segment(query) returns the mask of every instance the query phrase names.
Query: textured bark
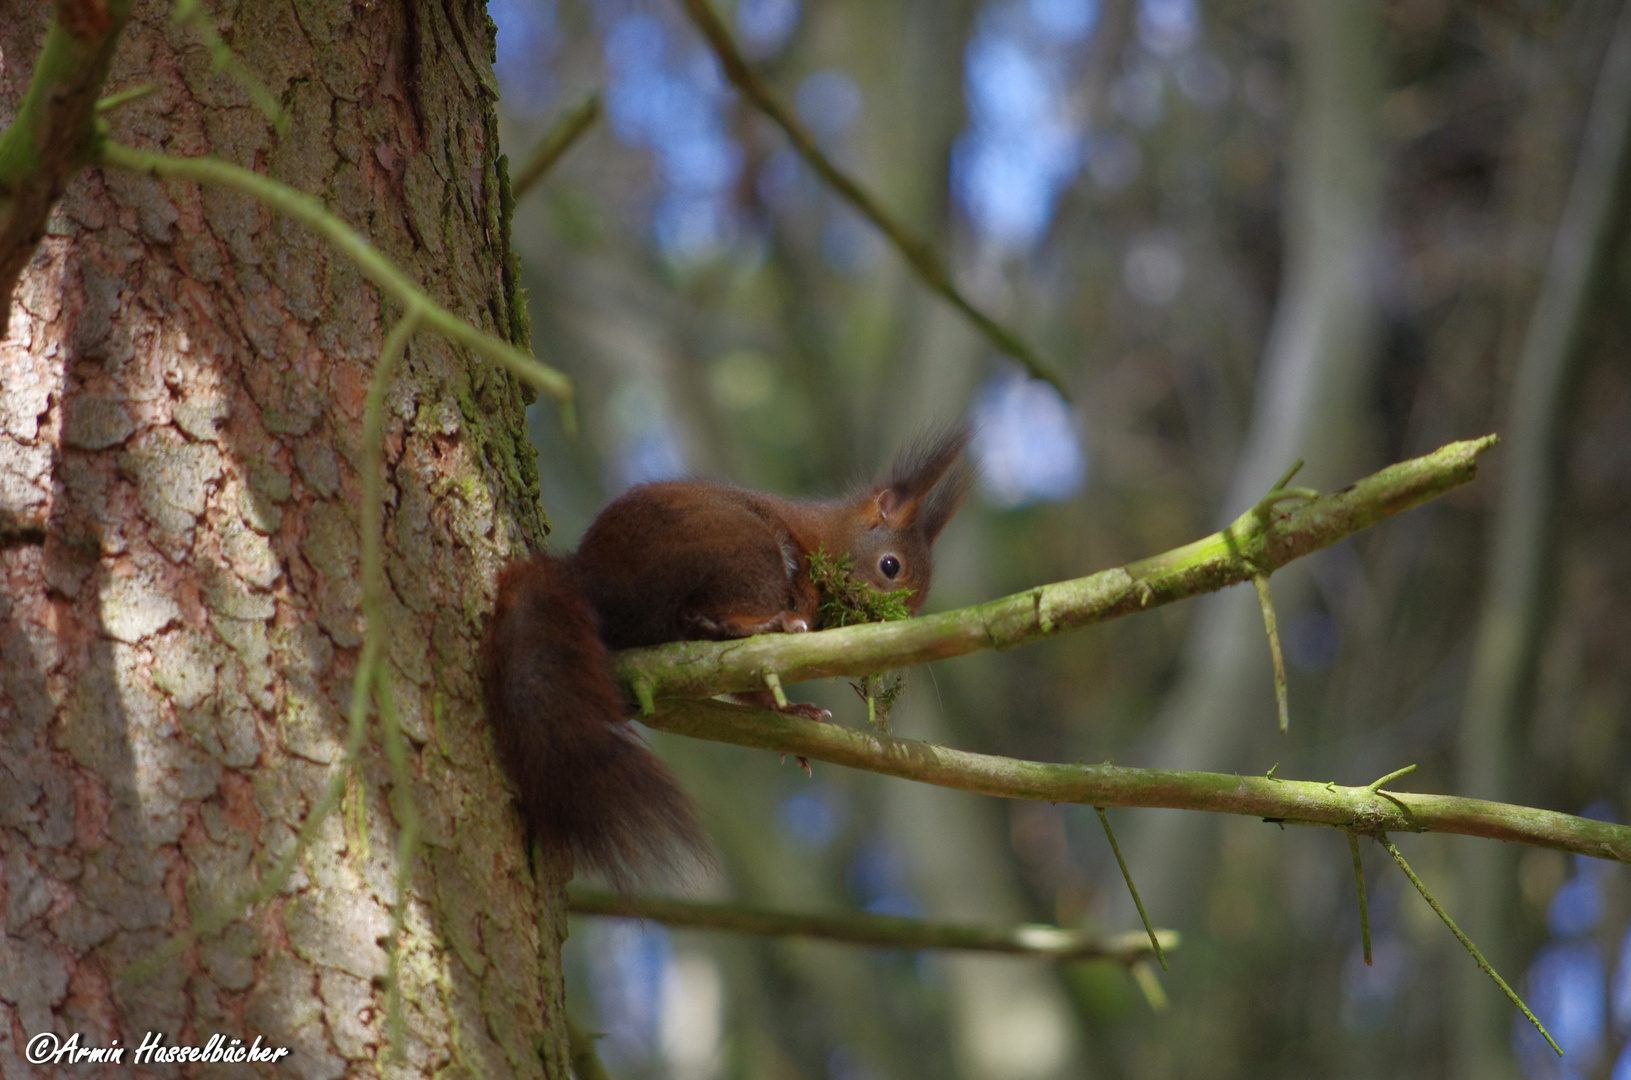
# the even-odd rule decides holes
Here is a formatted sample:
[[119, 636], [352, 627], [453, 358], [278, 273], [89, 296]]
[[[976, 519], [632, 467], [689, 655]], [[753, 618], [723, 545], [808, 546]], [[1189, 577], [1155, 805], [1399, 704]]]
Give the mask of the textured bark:
[[[413, 341], [388, 398], [386, 548], [392, 685], [410, 742], [425, 847], [411, 886], [402, 959], [407, 1059], [387, 1061], [383, 977], [396, 867], [389, 773], [375, 739], [345, 800], [281, 894], [137, 983], [124, 970], [263, 873], [283, 851], [342, 758], [345, 707], [361, 638], [358, 577], [361, 419], [372, 366], [392, 312], [360, 274], [307, 232], [234, 193], [92, 169], [74, 178], [18, 288], [0, 366], [0, 897], [0, 1076], [24, 1076], [23, 1040], [45, 1031], [134, 1048], [148, 1031], [200, 1046], [216, 1033], [291, 1047], [280, 1076], [427, 1074], [449, 1068], [489, 1077], [567, 1075], [557, 950], [565, 927], [562, 867], [544, 867], [535, 886], [479, 710], [473, 650], [499, 561], [544, 531], [517, 383], [424, 332]], [[112, 115], [114, 138], [168, 154], [214, 154], [320, 196], [449, 309], [506, 338], [521, 336], [496, 155], [490, 24], [480, 3], [286, 4], [210, 5], [222, 33], [293, 116], [281, 137], [162, 3], [138, 4], [107, 79], [109, 92], [152, 81], [160, 90]], [[44, 15], [10, 0], [0, 10], [0, 123], [13, 115], [39, 44]]]

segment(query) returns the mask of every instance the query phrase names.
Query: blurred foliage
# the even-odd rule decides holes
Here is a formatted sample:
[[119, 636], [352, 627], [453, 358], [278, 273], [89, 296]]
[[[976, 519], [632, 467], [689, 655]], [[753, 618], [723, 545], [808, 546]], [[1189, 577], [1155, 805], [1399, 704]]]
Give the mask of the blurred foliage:
[[[1269, 321], [1282, 288], [1285, 169], [1299, 97], [1285, 3], [1157, 0], [740, 0], [721, 9], [782, 101], [793, 102], [834, 158], [948, 257], [969, 295], [1030, 337], [1072, 387], [1064, 441], [986, 447], [984, 485], [940, 539], [932, 611], [1121, 563], [1190, 540], [1244, 507], [1221, 506], [1248, 428]], [[608, 113], [517, 209], [538, 354], [579, 380], [584, 434], [567, 441], [544, 410], [533, 421], [554, 543], [569, 549], [606, 499], [634, 479], [694, 471], [792, 495], [831, 495], [880, 466], [903, 438], [928, 422], [988, 407], [1012, 372], [789, 152], [780, 134], [731, 95], [677, 5], [654, 0], [495, 0], [507, 152], [520, 161], [561, 109], [600, 91]], [[1196, 912], [1164, 983], [1172, 1008], [1155, 1015], [1120, 969], [879, 953], [574, 921], [569, 993], [621, 1078], [1448, 1076], [1447, 1002], [1453, 966], [1471, 963], [1379, 851], [1366, 850], [1377, 964], [1362, 964], [1348, 854], [1340, 836], [1228, 819], [1180, 897], [1143, 895], [1155, 923]], [[1371, 467], [1497, 428], [1616, 5], [1546, 0], [1392, 0], [1384, 5], [1384, 215], [1375, 268], [1382, 333], [1364, 412]], [[1086, 808], [996, 803], [818, 766], [813, 779], [763, 753], [658, 738], [699, 799], [725, 866], [713, 893], [819, 911], [857, 907], [989, 920], [1102, 921], [1123, 886]], [[1281, 775], [1362, 783], [1413, 760], [1419, 790], [1453, 791], [1455, 732], [1481, 592], [1498, 452], [1479, 483], [1309, 560], [1313, 590], [1280, 616], [1290, 673], [1292, 732], [1263, 752]], [[1514, 800], [1574, 812], [1593, 802], [1622, 820], [1631, 804], [1631, 542], [1631, 251], [1621, 213], [1610, 274], [1591, 313], [1561, 466], [1549, 602]], [[894, 720], [901, 733], [1019, 757], [1140, 762], [1151, 718], [1174, 680], [1190, 612], [1184, 604], [1013, 653], [967, 657], [913, 673]], [[1526, 851], [1517, 865], [1516, 940], [1480, 943], [1514, 984], [1558, 924], [1547, 908], [1584, 872], [1553, 852]], [[1631, 904], [1623, 870], [1600, 873], [1602, 909], [1586, 932], [1612, 973]], [[1453, 913], [1457, 840], [1405, 837], [1404, 852]], [[842, 685], [799, 688], [854, 724], [865, 714]], [[1028, 488], [1065, 454], [1080, 454], [1073, 481]], [[1617, 1027], [1589, 1066], [1605, 1077], [1627, 1033]], [[1048, 404], [1019, 406], [1040, 440]], [[1264, 647], [1262, 728], [1274, 726]]]

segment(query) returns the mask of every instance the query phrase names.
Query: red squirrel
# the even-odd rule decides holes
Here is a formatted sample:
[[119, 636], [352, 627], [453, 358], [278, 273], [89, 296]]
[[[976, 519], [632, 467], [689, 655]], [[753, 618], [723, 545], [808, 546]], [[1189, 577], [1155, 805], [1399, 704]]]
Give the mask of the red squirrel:
[[[576, 554], [559, 557], [539, 552], [510, 563], [498, 576], [496, 605], [483, 639], [481, 663], [485, 702], [500, 758], [516, 789], [528, 832], [548, 847], [571, 853], [577, 865], [597, 870], [624, 892], [635, 879], [710, 857], [691, 800], [627, 720], [631, 707], [612, 675], [609, 651], [685, 639], [726, 640], [760, 633], [817, 630], [819, 595], [810, 575], [811, 552], [854, 558], [852, 573], [883, 591], [910, 589], [907, 605], [915, 614], [926, 598], [932, 573], [931, 546], [966, 494], [970, 472], [961, 459], [970, 431], [963, 425], [923, 437], [902, 451], [881, 479], [843, 499], [798, 501], [699, 479], [637, 485], [608, 505], [589, 527]], [[787, 710], [819, 718], [826, 710], [791, 703]], [[743, 696], [754, 704], [775, 708], [769, 693]]]

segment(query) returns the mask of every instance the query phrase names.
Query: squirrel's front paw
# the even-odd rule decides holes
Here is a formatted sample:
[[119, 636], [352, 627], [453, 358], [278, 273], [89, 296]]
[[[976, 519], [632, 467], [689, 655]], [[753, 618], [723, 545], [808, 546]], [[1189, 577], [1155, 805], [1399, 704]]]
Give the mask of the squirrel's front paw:
[[786, 714], [794, 715], [819, 722], [829, 722], [832, 715], [831, 711], [812, 703], [804, 703], [790, 702], [784, 707], [776, 707], [776, 711]]

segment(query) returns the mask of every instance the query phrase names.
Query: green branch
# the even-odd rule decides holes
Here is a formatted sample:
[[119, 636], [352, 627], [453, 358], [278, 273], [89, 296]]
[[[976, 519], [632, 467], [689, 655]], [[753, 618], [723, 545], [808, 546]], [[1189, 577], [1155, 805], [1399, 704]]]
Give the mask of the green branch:
[[511, 187], [513, 198], [518, 201], [547, 174], [558, 161], [595, 122], [601, 114], [602, 106], [598, 95], [592, 94], [565, 113], [555, 122], [529, 154], [512, 181]]
[[670, 926], [766, 936], [802, 937], [895, 949], [937, 948], [1009, 953], [1060, 961], [1111, 960], [1127, 964], [1148, 956], [1152, 948], [1176, 949], [1180, 940], [1176, 930], [1153, 931], [1148, 939], [1141, 931], [1104, 937], [1048, 925], [981, 926], [866, 913], [827, 915], [793, 913], [742, 905], [620, 895], [608, 891], [569, 886], [568, 909], [575, 913], [656, 920]]
[[1251, 508], [1225, 530], [1166, 553], [1078, 579], [1044, 586], [970, 607], [909, 620], [861, 625], [798, 635], [770, 634], [729, 642], [688, 641], [622, 652], [615, 657], [619, 677], [642, 702], [665, 696], [702, 696], [762, 689], [771, 674], [783, 684], [835, 676], [853, 678], [992, 648], [1009, 648], [1251, 580], [1474, 479], [1478, 455], [1498, 441], [1494, 435], [1448, 445], [1428, 455], [1388, 467], [1337, 493], [1296, 492], [1297, 504], [1289, 509]]
[[109, 141], [102, 144], [99, 163], [165, 179], [183, 179], [226, 187], [249, 195], [274, 210], [299, 221], [334, 246], [365, 275], [407, 310], [418, 310], [425, 326], [451, 341], [477, 352], [560, 402], [564, 410], [571, 408], [573, 385], [565, 375], [442, 308], [378, 250], [313, 197], [247, 169], [211, 157], [172, 157], [135, 149]]
[[1382, 831], [1435, 832], [1485, 837], [1631, 863], [1631, 828], [1540, 809], [1453, 796], [1387, 791], [1270, 777], [1096, 765], [1044, 763], [976, 753], [717, 701], [677, 699], [666, 701], [644, 723], [667, 732], [794, 755], [896, 777], [993, 796], [1107, 807], [1151, 807], [1239, 814], [1290, 824], [1330, 826], [1372, 836]]
[[75, 172], [85, 163], [95, 132], [96, 107], [131, 0], [59, 0], [17, 114], [0, 136], [0, 339], [7, 333], [13, 289], [44, 235], [47, 219]]
[[1048, 382], [1065, 395], [1062, 381], [1021, 337], [977, 308], [956, 286], [944, 265], [928, 244], [908, 231], [869, 193], [824, 154], [811, 133], [771, 93], [761, 78], [753, 71], [707, 0], [681, 0], [693, 22], [712, 47], [726, 74], [742, 93], [781, 129], [812, 169], [832, 188], [883, 233], [927, 287], [947, 300], [975, 326], [996, 348], [1018, 360], [1033, 376]]

